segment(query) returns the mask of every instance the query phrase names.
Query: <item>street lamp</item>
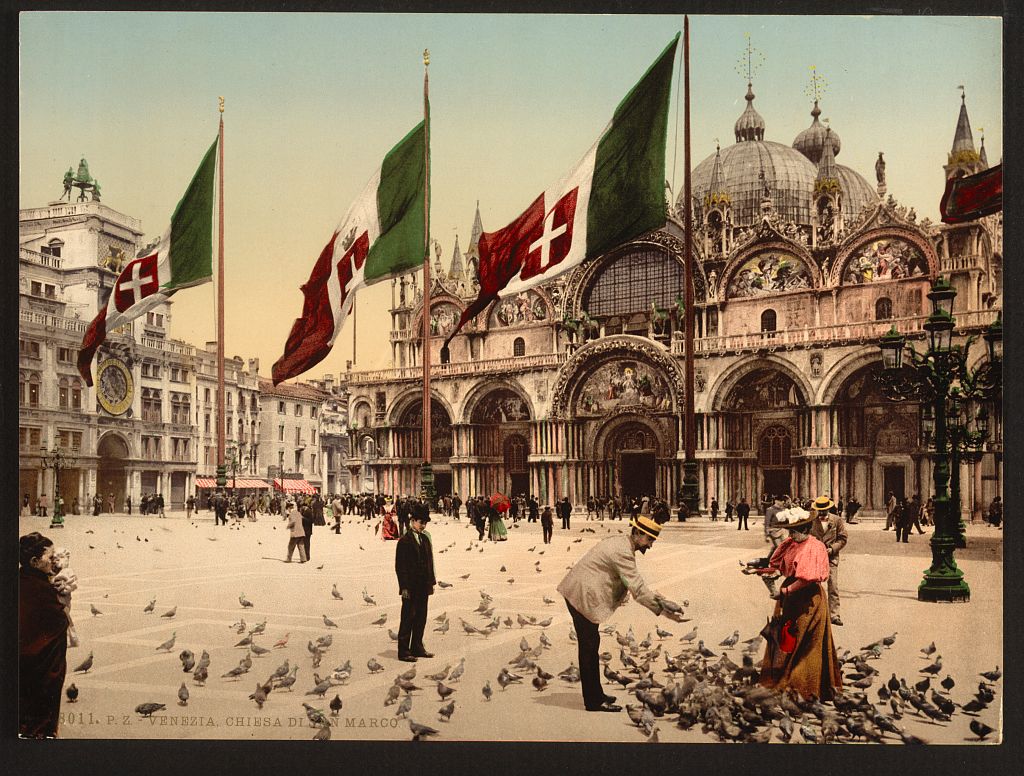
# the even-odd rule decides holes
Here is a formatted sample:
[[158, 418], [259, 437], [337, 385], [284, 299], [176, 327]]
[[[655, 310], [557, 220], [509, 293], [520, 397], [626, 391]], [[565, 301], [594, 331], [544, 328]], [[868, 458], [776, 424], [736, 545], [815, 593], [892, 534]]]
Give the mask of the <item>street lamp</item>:
[[239, 448], [233, 443], [227, 447], [225, 452], [228, 459], [225, 463], [230, 466], [232, 474], [231, 483], [231, 494], [233, 498], [236, 485], [236, 480], [237, 470], [239, 463]]
[[52, 469], [54, 473], [54, 506], [50, 528], [60, 528], [64, 527], [63, 499], [61, 493], [60, 475], [62, 471], [73, 467], [77, 462], [77, 457], [72, 453], [65, 452], [59, 445], [55, 445], [51, 450], [47, 450], [45, 440], [40, 450], [41, 463], [44, 469]]
[[[928, 295], [933, 311], [923, 326], [929, 337], [927, 352], [919, 354], [894, 327], [879, 340], [884, 367], [877, 379], [886, 398], [892, 401], [915, 401], [921, 403], [921, 430], [925, 445], [932, 447], [935, 527], [931, 540], [932, 562], [918, 588], [918, 599], [924, 601], [969, 601], [970, 590], [954, 560], [954, 548], [966, 546], [959, 504], [959, 465], [961, 461], [980, 460], [988, 430], [988, 414], [984, 404], [972, 424], [964, 420], [965, 407], [970, 401], [986, 402], [996, 397], [1001, 389], [1001, 322], [999, 318], [985, 333], [990, 358], [973, 371], [967, 365], [970, 348], [976, 338], [970, 336], [963, 345], [952, 346], [951, 339], [955, 322], [951, 311], [956, 293], [946, 279], [939, 277]], [[904, 367], [903, 354], [909, 356], [910, 363]]]

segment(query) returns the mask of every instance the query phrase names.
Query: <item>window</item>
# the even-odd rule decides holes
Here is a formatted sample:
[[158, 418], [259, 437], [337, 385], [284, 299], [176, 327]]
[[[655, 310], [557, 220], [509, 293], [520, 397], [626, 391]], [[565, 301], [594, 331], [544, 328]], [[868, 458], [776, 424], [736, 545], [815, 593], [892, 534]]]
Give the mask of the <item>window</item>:
[[83, 432], [63, 429], [58, 431], [58, 446], [66, 450], [81, 450]]
[[317, 471], [316, 464], [316, 458], [317, 458], [316, 454], [311, 454], [310, 459], [310, 471], [314, 473], [318, 472]]
[[57, 350], [57, 361], [63, 363], [75, 363], [77, 359], [77, 352], [75, 349], [63, 347], [59, 347]]
[[295, 451], [294, 456], [295, 461], [294, 465], [295, 471], [302, 471], [302, 451]]
[[207, 412], [204, 416], [204, 429], [205, 433], [210, 433], [211, 429], [211, 415]]
[[155, 312], [148, 312], [146, 321], [147, 325], [158, 327], [163, 327], [163, 314], [153, 313]]
[[189, 425], [190, 421], [190, 403], [188, 394], [171, 393], [171, 423], [178, 425]]
[[69, 381], [65, 378], [61, 378], [58, 383], [58, 406], [62, 409], [67, 409], [69, 405]]
[[763, 467], [791, 467], [791, 441], [788, 429], [781, 426], [774, 426], [767, 429], [761, 439], [759, 451], [759, 464]]
[[38, 428], [19, 427], [19, 450], [37, 451], [40, 447], [41, 430]]
[[278, 426], [278, 441], [283, 442], [285, 441], [285, 427], [283, 424]]
[[141, 373], [142, 377], [159, 378], [161, 374], [160, 365], [152, 362], [143, 362], [141, 366]]
[[172, 438], [172, 460], [179, 462], [187, 462], [189, 459], [189, 440], [186, 438]]
[[316, 418], [317, 416], [317, 407], [313, 406], [310, 410], [310, 417], [312, 418]]
[[776, 312], [771, 309], [767, 309], [761, 315], [761, 332], [773, 337], [777, 327], [777, 323]]
[[19, 372], [19, 402], [20, 406], [38, 407], [40, 396], [40, 378], [38, 373], [30, 372]]
[[295, 430], [295, 445], [298, 447], [302, 446], [301, 429], [297, 428]]
[[257, 399], [255, 394], [250, 396], [250, 412], [254, 414], [258, 412], [258, 406]]
[[56, 287], [51, 284], [44, 284], [44, 296], [48, 299], [56, 299]]
[[31, 281], [30, 291], [32, 296], [42, 296], [42, 283], [38, 281]]
[[648, 314], [653, 301], [662, 309], [669, 309], [674, 305], [678, 290], [684, 286], [683, 266], [664, 250], [655, 248], [643, 248], [626, 252], [600, 270], [592, 285], [584, 296], [582, 307], [592, 316], [630, 316], [637, 313]]
[[20, 339], [19, 342], [19, 355], [36, 359], [40, 358], [40, 343], [34, 340]]
[[213, 454], [213, 447], [208, 445], [204, 447], [204, 465], [208, 467], [214, 465]]
[[294, 417], [302, 417], [302, 404], [294, 404]]
[[278, 464], [279, 468], [283, 469], [284, 465], [284, 455], [285, 455], [283, 450], [278, 451], [278, 459], [279, 463]]
[[151, 460], [161, 460], [161, 438], [154, 436], [144, 436], [142, 438], [142, 450], [143, 458]]
[[208, 387], [204, 389], [204, 400], [207, 404], [211, 402], [211, 393], [209, 388]]
[[286, 414], [286, 407], [285, 402], [279, 400], [278, 405], [278, 414]]
[[311, 446], [316, 447], [317, 442], [316, 435], [317, 437], [317, 432], [314, 428], [311, 432]]
[[517, 357], [525, 355], [525, 341], [523, 337], [518, 337], [514, 339], [513, 348], [513, 355]]
[[181, 367], [171, 367], [170, 374], [170, 380], [174, 382], [187, 382], [188, 378], [188, 372], [187, 368]]
[[231, 406], [232, 408], [232, 394], [230, 393], [226, 393], [226, 406], [230, 408]]
[[142, 393], [142, 420], [152, 422], [162, 422], [162, 399], [160, 390], [148, 388], [143, 388]]
[[82, 410], [82, 386], [81, 381], [77, 379], [73, 379], [71, 383], [71, 408], [75, 410]]
[[57, 239], [55, 239], [50, 241], [47, 245], [41, 247], [41, 253], [44, 255], [48, 255], [56, 257], [61, 257], [63, 242]]
[[875, 320], [884, 320], [892, 318], [892, 303], [890, 299], [885, 297], [877, 299], [875, 306]]

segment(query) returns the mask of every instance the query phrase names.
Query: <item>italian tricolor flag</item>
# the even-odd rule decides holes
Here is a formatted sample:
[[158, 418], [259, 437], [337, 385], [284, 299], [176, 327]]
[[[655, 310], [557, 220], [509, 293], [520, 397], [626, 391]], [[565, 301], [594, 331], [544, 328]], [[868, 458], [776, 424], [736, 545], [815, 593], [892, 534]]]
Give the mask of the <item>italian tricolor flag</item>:
[[665, 223], [664, 181], [665, 177], [665, 152], [669, 99], [678, 34], [618, 106], [610, 123], [587, 153], [567, 175], [540, 194], [519, 217], [501, 230], [482, 234], [479, 244], [479, 296], [465, 311], [446, 343], [452, 339], [466, 321], [470, 320], [500, 296], [508, 296], [547, 281], [616, 246]]
[[213, 212], [218, 140], [215, 140], [205, 155], [184, 195], [176, 207], [169, 226], [154, 249], [128, 263], [118, 275], [105, 305], [89, 325], [84, 336], [77, 361], [78, 369], [87, 385], [92, 386], [91, 363], [96, 351], [105, 339], [107, 331], [122, 326], [165, 302], [178, 290], [212, 281]]
[[303, 373], [324, 359], [330, 351], [352, 306], [355, 293], [362, 287], [405, 273], [422, 265], [426, 251], [425, 212], [426, 166], [426, 122], [421, 122], [392, 149], [338, 225], [318, 257], [308, 281], [302, 287], [304, 301], [301, 317], [296, 319], [286, 342], [283, 355], [273, 366], [272, 376], [274, 385]]

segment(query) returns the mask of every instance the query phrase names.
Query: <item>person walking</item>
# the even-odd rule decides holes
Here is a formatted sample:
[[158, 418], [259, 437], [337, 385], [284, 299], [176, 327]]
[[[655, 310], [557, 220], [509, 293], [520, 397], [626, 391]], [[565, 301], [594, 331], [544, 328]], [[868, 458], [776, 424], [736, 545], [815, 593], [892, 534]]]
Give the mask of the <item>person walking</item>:
[[919, 494], [915, 494], [910, 501], [904, 508], [909, 511], [909, 518], [912, 527], [916, 528], [918, 534], [924, 534], [920, 521], [922, 514], [922, 506]]
[[710, 515], [712, 521], [717, 521], [719, 512], [719, 503], [716, 497], [713, 496], [711, 501], [710, 508]]
[[311, 560], [311, 539], [314, 523], [313, 508], [310, 500], [305, 499], [299, 509], [303, 531], [305, 555], [307, 560]]
[[213, 498], [213, 505], [215, 517], [215, 526], [222, 524], [226, 526], [228, 524], [227, 515], [227, 498], [222, 492], [218, 492]]
[[195, 509], [195, 495], [190, 495], [186, 501], [186, 506], [187, 518], [190, 519]]
[[645, 554], [659, 536], [662, 527], [648, 516], [639, 516], [630, 520], [631, 533], [606, 538], [589, 550], [570, 570], [556, 588], [564, 598], [574, 624], [578, 649], [578, 662], [585, 710], [597, 712], [621, 712], [615, 697], [604, 694], [599, 669], [600, 623], [605, 621], [632, 595], [637, 602], [654, 612], [679, 622], [684, 619], [681, 607], [648, 588], [636, 565], [635, 552]]
[[431, 538], [424, 528], [430, 520], [429, 510], [418, 510], [413, 513], [410, 522], [410, 529], [399, 540], [396, 546], [395, 569], [402, 603], [398, 639], [398, 659], [404, 662], [415, 662], [419, 658], [430, 658], [434, 655], [427, 650], [422, 642], [428, 613], [429, 596], [433, 594], [436, 583]]
[[127, 494], [125, 500], [125, 504], [126, 512], [129, 516], [132, 515], [132, 503], [131, 494]]
[[894, 492], [890, 491], [887, 495], [885, 504], [887, 515], [886, 524], [883, 530], [890, 530], [893, 526], [895, 522], [896, 514], [898, 503]]
[[748, 523], [748, 519], [750, 510], [750, 506], [745, 497], [746, 496], [741, 496], [739, 502], [736, 506], [737, 524], [738, 522], [737, 529], [749, 530]]
[[38, 532], [32, 532], [19, 538], [19, 646], [18, 703], [19, 735], [24, 738], [57, 738], [60, 718], [61, 695], [66, 672], [69, 621], [65, 607], [50, 577], [55, 573], [52, 541]]
[[21, 517], [27, 517], [29, 513], [30, 497], [26, 491], [23, 496], [20, 514]]
[[785, 499], [783, 496], [776, 495], [772, 497], [772, 502], [764, 511], [764, 525], [765, 543], [770, 542], [774, 551], [784, 539], [784, 531], [775, 524], [777, 514], [784, 509]]
[[855, 497], [851, 497], [846, 504], [846, 520], [847, 524], [856, 524], [860, 521], [855, 521], [855, 517], [861, 506], [860, 502]]
[[570, 530], [570, 520], [572, 512], [572, 506], [567, 495], [557, 504], [556, 509], [561, 520], [562, 525], [560, 526], [565, 530]]
[[731, 522], [733, 518], [734, 505], [732, 499], [727, 499], [724, 512], [725, 516], [724, 521], [727, 522]]
[[907, 504], [904, 499], [899, 499], [894, 511], [894, 524], [897, 542], [907, 542], [911, 523], [908, 519], [908, 511]]
[[553, 531], [553, 517], [551, 505], [545, 505], [540, 517], [543, 539], [543, 543], [550, 545]]
[[812, 504], [812, 511], [815, 516], [810, 529], [811, 535], [825, 546], [829, 564], [827, 585], [828, 599], [828, 607], [831, 623], [838, 626], [843, 625], [840, 615], [840, 598], [838, 593], [839, 557], [848, 540], [848, 533], [843, 518], [830, 512], [833, 503], [828, 496], [820, 496]]
[[299, 562], [304, 564], [308, 560], [305, 549], [305, 532], [300, 515], [293, 500], [289, 499], [285, 506], [283, 515], [289, 535], [289, 539], [286, 562], [291, 562], [294, 551], [297, 547], [299, 554]]
[[996, 495], [993, 499], [988, 509], [988, 520], [991, 525], [1001, 530], [1001, 525], [1003, 514], [1003, 508], [1001, 496]]
[[537, 522], [539, 515], [539, 504], [534, 495], [530, 495], [528, 502], [528, 522]]
[[37, 503], [37, 515], [40, 517], [47, 517], [48, 502], [48, 498], [45, 492], [39, 496]]

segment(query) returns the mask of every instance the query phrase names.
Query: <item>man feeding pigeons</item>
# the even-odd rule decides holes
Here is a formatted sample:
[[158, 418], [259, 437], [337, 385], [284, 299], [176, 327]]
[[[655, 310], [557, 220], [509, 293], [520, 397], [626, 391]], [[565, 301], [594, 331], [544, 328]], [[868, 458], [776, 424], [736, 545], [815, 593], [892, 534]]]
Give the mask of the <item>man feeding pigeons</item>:
[[648, 588], [636, 567], [635, 552], [645, 554], [658, 537], [662, 527], [648, 516], [638, 515], [630, 520], [631, 532], [627, 535], [618, 535], [604, 539], [581, 558], [560, 583], [557, 589], [565, 599], [577, 633], [579, 665], [584, 704], [587, 711], [621, 712], [614, 696], [606, 695], [602, 689], [599, 670], [600, 624], [611, 616], [615, 609], [625, 603], [629, 593], [646, 608], [676, 621], [683, 621], [682, 608]]

